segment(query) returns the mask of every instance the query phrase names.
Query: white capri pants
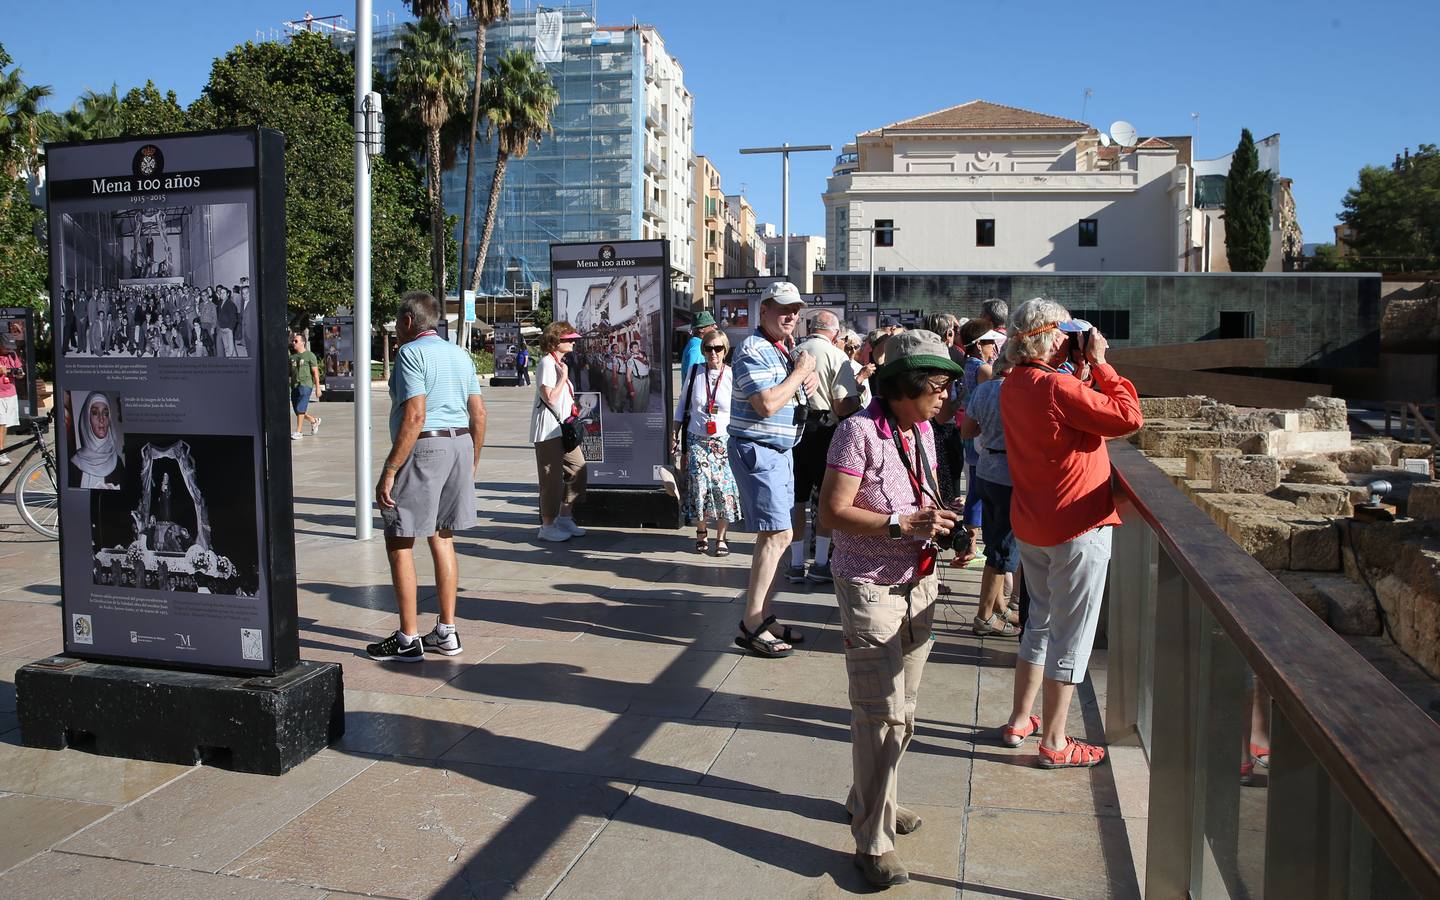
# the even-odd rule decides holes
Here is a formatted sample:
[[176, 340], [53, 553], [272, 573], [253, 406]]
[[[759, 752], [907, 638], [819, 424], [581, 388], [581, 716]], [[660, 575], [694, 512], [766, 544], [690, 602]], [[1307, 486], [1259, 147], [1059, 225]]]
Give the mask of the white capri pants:
[[1018, 658], [1028, 663], [1043, 667], [1045, 678], [1064, 683], [1078, 684], [1085, 678], [1102, 604], [1111, 553], [1112, 527], [1101, 526], [1056, 546], [1042, 547], [1018, 541], [1026, 586], [1031, 597]]

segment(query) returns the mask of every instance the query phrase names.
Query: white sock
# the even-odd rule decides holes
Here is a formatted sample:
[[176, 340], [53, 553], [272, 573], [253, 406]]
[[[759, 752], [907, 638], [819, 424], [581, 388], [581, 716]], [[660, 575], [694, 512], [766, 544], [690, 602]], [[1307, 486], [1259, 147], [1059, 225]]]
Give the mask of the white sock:
[[803, 540], [801, 541], [794, 541], [790, 546], [791, 552], [792, 566], [797, 567], [803, 567], [805, 563], [805, 544]]
[[406, 635], [403, 631], [399, 633], [401, 642], [405, 646], [409, 646], [419, 639], [419, 635]]
[[816, 535], [816, 550], [815, 561], [817, 565], [822, 566], [827, 565], [830, 548], [831, 538]]
[[455, 626], [452, 624], [441, 623], [437, 621], [435, 627], [436, 635], [442, 638], [447, 637], [455, 633]]

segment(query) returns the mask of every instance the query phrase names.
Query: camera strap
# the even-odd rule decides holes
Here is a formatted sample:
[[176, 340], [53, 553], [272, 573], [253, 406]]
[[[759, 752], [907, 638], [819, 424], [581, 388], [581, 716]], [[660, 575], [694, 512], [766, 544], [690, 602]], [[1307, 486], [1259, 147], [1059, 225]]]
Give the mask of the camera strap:
[[[923, 444], [917, 429], [911, 428], [915, 439], [914, 466], [912, 470], [909, 442], [892, 417], [888, 420], [893, 440], [916, 497], [917, 509], [925, 508], [927, 498], [933, 502], [936, 508], [943, 508], [944, 504], [939, 499], [938, 483], [925, 455]], [[932, 541], [926, 540], [919, 553], [917, 578], [925, 578], [934, 571], [939, 550]]]

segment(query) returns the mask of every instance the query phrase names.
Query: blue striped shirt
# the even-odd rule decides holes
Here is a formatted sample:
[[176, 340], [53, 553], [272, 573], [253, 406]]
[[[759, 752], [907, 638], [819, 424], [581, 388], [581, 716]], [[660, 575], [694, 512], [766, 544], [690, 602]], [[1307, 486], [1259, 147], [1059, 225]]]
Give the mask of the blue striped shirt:
[[426, 397], [426, 416], [422, 429], [467, 428], [469, 424], [468, 397], [481, 391], [473, 360], [465, 350], [442, 339], [433, 333], [403, 344], [397, 352], [390, 382], [392, 404], [389, 421], [392, 442], [398, 433], [404, 402], [423, 393]]
[[801, 428], [795, 424], [798, 397], [792, 397], [776, 414], [766, 418], [761, 418], [749, 401], [753, 395], [782, 383], [790, 374], [790, 364], [773, 343], [758, 331], [745, 339], [735, 351], [732, 361], [733, 383], [730, 423], [727, 430], [730, 436], [759, 442], [783, 449], [791, 448], [799, 441]]

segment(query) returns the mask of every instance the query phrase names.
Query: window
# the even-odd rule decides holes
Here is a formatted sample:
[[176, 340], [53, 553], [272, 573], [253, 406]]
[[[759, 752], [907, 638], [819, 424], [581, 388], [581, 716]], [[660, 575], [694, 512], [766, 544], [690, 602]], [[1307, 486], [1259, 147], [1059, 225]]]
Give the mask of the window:
[[1248, 339], [1256, 337], [1254, 325], [1255, 315], [1253, 311], [1220, 311], [1219, 339]]
[[876, 219], [874, 222], [874, 246], [879, 247], [889, 247], [893, 246], [894, 222], [892, 219]]
[[1078, 246], [1083, 247], [1094, 247], [1098, 246], [1098, 220], [1094, 219], [1080, 219], [1078, 225]]
[[995, 246], [995, 219], [976, 219], [976, 246], [983, 247], [991, 247]]
[[1073, 318], [1085, 320], [1100, 331], [1107, 339], [1122, 340], [1130, 340], [1130, 314], [1128, 310], [1072, 309], [1071, 314]]

